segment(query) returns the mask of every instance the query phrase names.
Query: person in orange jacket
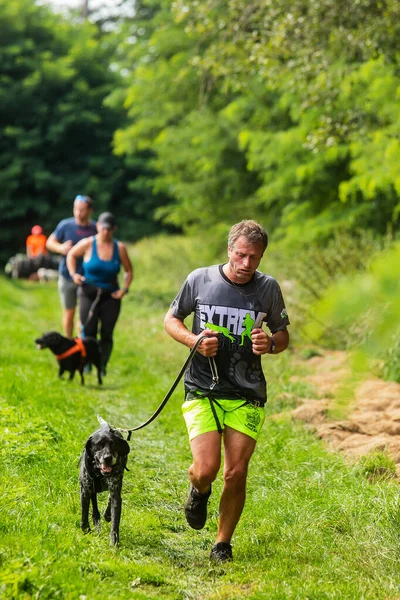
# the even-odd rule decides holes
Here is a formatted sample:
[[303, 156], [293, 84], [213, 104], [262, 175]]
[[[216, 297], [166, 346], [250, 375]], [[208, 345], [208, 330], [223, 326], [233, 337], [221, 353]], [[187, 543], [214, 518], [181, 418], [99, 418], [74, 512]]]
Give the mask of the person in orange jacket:
[[36, 257], [47, 253], [46, 244], [47, 239], [46, 235], [44, 235], [42, 227], [38, 225], [32, 226], [31, 234], [27, 237], [26, 242], [26, 253], [29, 259], [30, 258]]

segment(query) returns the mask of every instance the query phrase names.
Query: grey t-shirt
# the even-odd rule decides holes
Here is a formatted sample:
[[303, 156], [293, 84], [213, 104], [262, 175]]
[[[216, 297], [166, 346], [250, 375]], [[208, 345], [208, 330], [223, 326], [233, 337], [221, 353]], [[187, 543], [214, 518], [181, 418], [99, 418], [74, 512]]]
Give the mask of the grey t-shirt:
[[[194, 312], [192, 331], [197, 335], [207, 328], [219, 333], [219, 348], [215, 360], [220, 382], [214, 387], [212, 394], [217, 398], [235, 399], [242, 398], [266, 402], [266, 383], [261, 364], [261, 357], [252, 353], [251, 329], [261, 327], [264, 321], [272, 333], [286, 329], [289, 321], [281, 291], [277, 282], [273, 277], [256, 271], [251, 281], [246, 284], [235, 284], [228, 279], [223, 272], [222, 264], [198, 269], [189, 274], [181, 289], [171, 305], [172, 315], [182, 321]], [[184, 377], [186, 391], [194, 392], [197, 390], [205, 394], [210, 391], [212, 376], [208, 359], [197, 352], [187, 370]]]

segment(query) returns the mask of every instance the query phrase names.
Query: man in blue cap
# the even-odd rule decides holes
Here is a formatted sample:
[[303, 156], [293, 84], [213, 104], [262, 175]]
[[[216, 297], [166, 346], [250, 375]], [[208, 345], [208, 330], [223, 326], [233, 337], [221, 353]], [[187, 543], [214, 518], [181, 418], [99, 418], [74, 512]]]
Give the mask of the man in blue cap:
[[[59, 280], [58, 285], [63, 312], [63, 317], [62, 321], [64, 334], [69, 338], [73, 338], [74, 319], [77, 302], [77, 291], [78, 287], [72, 280], [69, 274], [66, 264], [66, 256], [69, 250], [82, 239], [90, 236], [97, 235], [96, 222], [90, 219], [93, 209], [93, 203], [91, 197], [84, 195], [77, 195], [74, 200], [73, 211], [73, 217], [60, 221], [53, 233], [49, 236], [46, 246], [48, 250], [63, 256], [59, 266]], [[83, 273], [81, 263], [77, 265], [77, 273]]]

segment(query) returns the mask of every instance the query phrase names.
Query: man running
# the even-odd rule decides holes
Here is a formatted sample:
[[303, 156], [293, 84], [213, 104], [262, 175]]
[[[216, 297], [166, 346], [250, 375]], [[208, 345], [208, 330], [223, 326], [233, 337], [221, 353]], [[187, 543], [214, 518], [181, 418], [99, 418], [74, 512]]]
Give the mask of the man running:
[[[287, 326], [289, 322], [280, 287], [274, 278], [256, 270], [268, 244], [267, 232], [256, 221], [246, 220], [231, 227], [228, 240], [228, 263], [198, 269], [189, 274], [165, 318], [165, 330], [176, 340], [192, 349], [199, 337], [205, 336], [185, 374], [185, 401], [182, 408], [189, 434], [193, 461], [189, 468], [190, 490], [185, 508], [186, 518], [191, 528], [202, 529], [206, 523], [208, 499], [211, 493], [211, 485], [220, 470], [222, 439], [224, 446], [224, 485], [219, 506], [219, 519], [217, 536], [210, 554], [211, 560], [218, 562], [232, 560], [231, 540], [245, 503], [248, 464], [253, 453], [264, 421], [264, 405], [266, 401], [266, 383], [262, 370], [261, 355], [280, 353], [287, 348], [289, 341]], [[192, 331], [188, 330], [183, 320], [194, 312]], [[268, 335], [261, 327], [265, 321], [272, 335]], [[219, 377], [215, 381], [215, 370]]]

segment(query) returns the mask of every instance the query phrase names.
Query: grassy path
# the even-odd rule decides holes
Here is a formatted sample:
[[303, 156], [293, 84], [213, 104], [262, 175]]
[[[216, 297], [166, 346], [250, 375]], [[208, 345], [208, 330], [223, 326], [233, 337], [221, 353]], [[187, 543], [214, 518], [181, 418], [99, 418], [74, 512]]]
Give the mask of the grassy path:
[[[233, 541], [235, 562], [222, 567], [210, 566], [207, 556], [215, 535], [221, 478], [216, 482], [210, 504], [210, 517], [204, 531], [196, 532], [187, 527], [182, 509], [188, 490], [186, 470], [191, 460], [184, 424], [180, 414], [181, 386], [157, 421], [133, 436], [124, 487], [120, 546], [116, 550], [109, 547], [109, 525], [104, 523], [100, 532], [84, 536], [79, 529], [78, 459], [87, 436], [97, 427], [96, 413], [115, 425], [135, 425], [145, 420], [160, 403], [187, 355], [185, 350], [168, 338], [161, 327], [166, 301], [132, 293], [126, 298], [116, 332], [116, 346], [103, 389], [95, 385], [94, 375], [88, 377], [85, 389], [77, 382], [58, 381], [56, 362], [50, 352], [35, 350], [33, 339], [47, 329], [59, 329], [60, 312], [56, 286], [1, 280], [0, 367], [1, 495], [0, 532], [0, 598], [15, 599], [149, 599], [315, 599], [400, 598], [400, 517], [398, 484], [391, 482], [371, 484], [338, 456], [328, 453], [321, 444], [285, 414], [285, 391], [306, 396], [306, 386], [291, 382], [292, 366], [289, 355], [264, 359], [270, 382], [269, 416], [250, 469], [247, 504]], [[146, 288], [138, 280], [137, 289]]]

